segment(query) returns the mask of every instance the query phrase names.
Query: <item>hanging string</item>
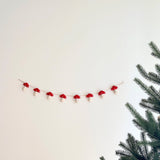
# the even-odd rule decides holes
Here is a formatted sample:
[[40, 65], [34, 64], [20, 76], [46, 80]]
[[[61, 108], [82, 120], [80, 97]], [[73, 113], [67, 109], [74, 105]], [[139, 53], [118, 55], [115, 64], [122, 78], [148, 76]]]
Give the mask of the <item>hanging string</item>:
[[88, 92], [88, 94], [78, 94], [74, 95], [66, 94], [52, 93], [51, 91], [47, 91], [42, 89], [40, 89], [32, 85], [31, 85], [24, 81], [20, 79], [18, 79], [22, 84], [23, 82], [23, 88], [22, 88], [24, 91], [24, 88], [32, 88], [34, 92], [33, 91], [33, 95], [37, 95], [35, 94], [42, 92], [46, 94], [47, 98], [52, 97], [55, 95], [60, 97], [62, 99], [60, 100], [65, 99], [68, 97], [71, 97], [75, 99], [75, 102], [77, 102], [80, 98], [85, 96], [88, 100], [89, 102], [94, 96], [94, 94], [97, 94], [101, 97], [104, 97], [102, 96], [107, 93], [104, 91], [108, 91], [110, 90], [114, 92], [115, 94], [116, 92], [116, 91], [120, 85], [122, 85], [124, 82], [123, 81], [117, 84], [112, 85], [111, 87], [104, 90], [100, 90], [98, 93], [96, 92], [91, 92], [93, 93]]

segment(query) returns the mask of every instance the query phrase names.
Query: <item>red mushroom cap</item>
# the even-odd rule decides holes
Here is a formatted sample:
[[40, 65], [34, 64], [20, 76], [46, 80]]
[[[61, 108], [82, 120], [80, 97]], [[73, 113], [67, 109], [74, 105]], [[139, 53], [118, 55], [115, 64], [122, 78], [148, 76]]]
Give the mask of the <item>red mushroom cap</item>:
[[53, 93], [51, 92], [47, 92], [46, 95], [48, 96], [52, 96], [53, 98]]
[[98, 95], [102, 95], [106, 93], [106, 92], [102, 90], [98, 92]]
[[85, 96], [88, 98], [93, 97], [93, 94], [89, 93]]
[[76, 95], [72, 98], [76, 99], [80, 99], [80, 96], [78, 95]]
[[40, 93], [40, 89], [38, 88], [34, 88], [34, 90], [33, 88], [34, 92], [36, 92]]
[[112, 92], [113, 91], [115, 90], [118, 89], [118, 87], [114, 85], [111, 87]]
[[62, 94], [58, 97], [66, 99], [67, 98], [65, 94]]
[[28, 88], [29, 88], [29, 84], [26, 82], [22, 84], [24, 85], [24, 86]]

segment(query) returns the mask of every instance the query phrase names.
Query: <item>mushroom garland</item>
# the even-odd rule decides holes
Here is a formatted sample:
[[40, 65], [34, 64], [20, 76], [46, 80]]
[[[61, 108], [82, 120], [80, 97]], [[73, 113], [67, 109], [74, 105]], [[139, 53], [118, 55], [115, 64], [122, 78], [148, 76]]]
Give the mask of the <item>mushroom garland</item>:
[[102, 90], [98, 92], [98, 94], [102, 99], [103, 97], [103, 96], [106, 92]]
[[111, 91], [115, 92], [113, 93], [116, 94], [116, 89], [117, 91], [118, 87], [114, 85], [111, 87]]
[[54, 96], [52, 92], [47, 92], [46, 95], [47, 95], [47, 99], [49, 99], [49, 97], [53, 97]]
[[78, 99], [80, 99], [80, 96], [78, 95], [76, 95], [72, 98], [74, 98], [76, 103], [78, 102]]
[[63, 100], [67, 98], [65, 94], [62, 94], [58, 97], [60, 97], [60, 101], [63, 102]]
[[29, 84], [27, 83], [23, 83], [22, 91], [23, 90], [25, 89], [23, 88], [29, 88]]
[[33, 95], [36, 96], [36, 93], [40, 93], [40, 89], [39, 88], [35, 88], [34, 87], [33, 92], [34, 90]]
[[[93, 95], [96, 94], [101, 98], [103, 98], [103, 96], [107, 93], [103, 90], [101, 90], [97, 93], [92, 94], [94, 93], [89, 93], [85, 95], [79, 95], [77, 94], [73, 96], [72, 95], [58, 94], [53, 94], [51, 91], [47, 92], [43, 90], [41, 90], [38, 88], [36, 88], [30, 85], [26, 82], [24, 82], [21, 80], [19, 80], [23, 83], [22, 90], [24, 90], [26, 88], [31, 88], [29, 87], [33, 88], [33, 95], [36, 96], [36, 94], [42, 92], [40, 91], [45, 92], [47, 99], [51, 99], [49, 98], [55, 96], [53, 95], [58, 95], [60, 99], [61, 103], [62, 102], [66, 99], [67, 99], [67, 96], [69, 96], [73, 97], [74, 101], [77, 103], [81, 97], [81, 96], [85, 96], [90, 103], [91, 99], [95, 96]], [[124, 84], [123, 83], [122, 81], [120, 84], [111, 86], [109, 89], [106, 90], [110, 90], [115, 94], [118, 88], [118, 85]]]
[[93, 98], [93, 94], [92, 93], [88, 93], [86, 96], [86, 97], [90, 103], [92, 96]]

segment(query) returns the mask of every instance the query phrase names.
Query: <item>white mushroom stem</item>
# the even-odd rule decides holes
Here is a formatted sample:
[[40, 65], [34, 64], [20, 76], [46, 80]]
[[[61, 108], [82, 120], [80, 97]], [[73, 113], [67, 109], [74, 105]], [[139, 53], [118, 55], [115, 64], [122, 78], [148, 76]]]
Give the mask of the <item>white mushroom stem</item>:
[[79, 102], [78, 101], [78, 99], [75, 99], [75, 103]]
[[63, 102], [64, 100], [64, 98], [60, 98], [60, 102]]
[[113, 90], [113, 93], [116, 94], [117, 93], [116, 90]]
[[36, 96], [36, 92], [34, 90], [33, 95]]
[[24, 91], [25, 87], [24, 85], [22, 88], [22, 91]]
[[89, 103], [91, 100], [90, 96], [88, 99]]
[[101, 97], [99, 98], [103, 98], [103, 94], [99, 96]]
[[48, 94], [47, 97], [48, 101], [50, 98], [50, 96]]

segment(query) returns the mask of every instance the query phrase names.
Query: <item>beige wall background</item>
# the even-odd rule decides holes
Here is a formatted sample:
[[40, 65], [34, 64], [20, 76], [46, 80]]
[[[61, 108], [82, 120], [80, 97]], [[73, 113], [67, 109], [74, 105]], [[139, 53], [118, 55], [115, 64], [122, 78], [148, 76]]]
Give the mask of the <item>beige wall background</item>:
[[[0, 159], [7, 160], [98, 160], [101, 155], [105, 156], [107, 160], [116, 160], [115, 151], [118, 147], [119, 142], [125, 140], [129, 131], [139, 138], [139, 132], [133, 125], [131, 121], [132, 117], [124, 105], [127, 101], [131, 102], [143, 115], [145, 111], [138, 106], [140, 99], [145, 96], [143, 92], [133, 81], [134, 76], [139, 76], [135, 66], [138, 63], [142, 64], [148, 71], [154, 69], [154, 64], [158, 63], [157, 59], [151, 57], [148, 44], [151, 40], [160, 45], [159, 29], [160, 25], [159, 19], [160, 15], [160, 1], [156, 0], [118, 0], [66, 0], [13, 0], [0, 0], [0, 71], [1, 75], [0, 82], [1, 86], [0, 93]], [[80, 93], [85, 93], [88, 91], [96, 91], [102, 88], [108, 88], [112, 84], [121, 82], [122, 80], [126, 83], [120, 87], [117, 96], [110, 92], [107, 93], [103, 100], [96, 96], [90, 104], [84, 98], [77, 104], [73, 103], [72, 98], [61, 104], [57, 98], [47, 101], [44, 95], [39, 95], [33, 98], [31, 90], [27, 90], [23, 93], [18, 78], [28, 82], [42, 89], [71, 94]]]

